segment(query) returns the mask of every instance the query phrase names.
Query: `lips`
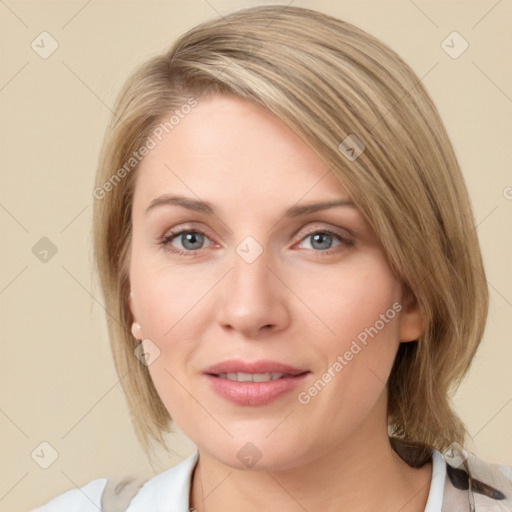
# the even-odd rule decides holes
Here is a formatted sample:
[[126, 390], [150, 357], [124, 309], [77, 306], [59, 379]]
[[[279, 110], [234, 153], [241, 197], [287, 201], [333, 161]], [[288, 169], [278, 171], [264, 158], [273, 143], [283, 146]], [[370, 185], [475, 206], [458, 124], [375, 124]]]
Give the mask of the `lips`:
[[310, 371], [274, 361], [265, 361], [247, 362], [239, 360], [230, 360], [206, 368], [203, 373], [212, 389], [223, 398], [237, 405], [246, 406], [259, 406], [268, 404], [278, 398], [291, 391], [304, 380]]
[[265, 360], [261, 361], [250, 362], [239, 360], [228, 360], [209, 367], [204, 370], [203, 373], [213, 375], [233, 373], [259, 374], [272, 373], [281, 373], [288, 376], [296, 376], [308, 371], [307, 369], [302, 369], [288, 365], [283, 363]]

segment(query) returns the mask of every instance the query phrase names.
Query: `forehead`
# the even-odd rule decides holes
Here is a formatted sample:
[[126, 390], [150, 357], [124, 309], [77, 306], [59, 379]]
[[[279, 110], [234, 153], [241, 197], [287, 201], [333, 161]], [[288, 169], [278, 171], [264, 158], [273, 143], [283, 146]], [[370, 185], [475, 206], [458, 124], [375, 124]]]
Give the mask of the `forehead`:
[[347, 196], [343, 186], [315, 152], [281, 121], [263, 107], [234, 96], [213, 96], [198, 100], [198, 105], [163, 137], [143, 160], [138, 170], [134, 202], [141, 207], [148, 204], [156, 195], [169, 192], [206, 198], [212, 201], [229, 199], [240, 204], [248, 205], [254, 202], [295, 202], [300, 200], [331, 199]]

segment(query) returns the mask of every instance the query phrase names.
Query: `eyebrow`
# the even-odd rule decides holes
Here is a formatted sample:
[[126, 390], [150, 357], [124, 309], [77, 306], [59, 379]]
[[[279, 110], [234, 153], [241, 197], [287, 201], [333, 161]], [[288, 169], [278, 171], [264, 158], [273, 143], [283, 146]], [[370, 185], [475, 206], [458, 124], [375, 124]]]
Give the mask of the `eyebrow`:
[[[156, 208], [167, 205], [176, 205], [190, 210], [199, 212], [208, 215], [213, 215], [215, 212], [211, 203], [182, 196], [165, 194], [154, 198], [146, 209], [145, 214]], [[335, 207], [344, 206], [355, 207], [354, 203], [345, 199], [332, 200], [298, 206], [291, 206], [285, 210], [283, 215], [286, 217], [296, 217]]]

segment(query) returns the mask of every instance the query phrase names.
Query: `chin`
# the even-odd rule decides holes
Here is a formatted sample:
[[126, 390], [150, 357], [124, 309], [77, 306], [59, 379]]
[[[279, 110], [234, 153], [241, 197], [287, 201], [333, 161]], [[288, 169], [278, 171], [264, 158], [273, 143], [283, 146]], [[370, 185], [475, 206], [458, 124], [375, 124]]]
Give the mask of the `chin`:
[[283, 471], [299, 465], [307, 459], [307, 452], [316, 453], [312, 447], [309, 451], [304, 445], [304, 437], [299, 434], [296, 442], [292, 442], [291, 436], [283, 435], [275, 435], [275, 432], [268, 435], [268, 428], [265, 435], [256, 435], [252, 436], [246, 432], [243, 436], [237, 436], [224, 443], [219, 443], [212, 445], [204, 444], [198, 448], [207, 452], [218, 461], [225, 465], [237, 470], [260, 471]]

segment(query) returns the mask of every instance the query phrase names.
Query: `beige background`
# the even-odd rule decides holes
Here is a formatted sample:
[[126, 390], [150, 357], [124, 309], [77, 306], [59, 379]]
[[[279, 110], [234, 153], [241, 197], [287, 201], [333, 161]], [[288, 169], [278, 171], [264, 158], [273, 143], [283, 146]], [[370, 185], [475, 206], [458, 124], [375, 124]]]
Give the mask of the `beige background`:
[[[130, 70], [146, 57], [167, 47], [176, 36], [203, 20], [263, 2], [235, 0], [133, 1], [82, 0], [61, 2], [0, 0], [1, 66], [0, 70], [1, 158], [0, 220], [2, 231], [0, 295], [2, 337], [0, 403], [1, 452], [0, 511], [25, 511], [64, 491], [101, 476], [153, 471], [135, 440], [109, 350], [101, 298], [91, 275], [91, 223], [93, 182], [99, 147], [115, 96]], [[492, 303], [485, 337], [469, 375], [455, 397], [455, 405], [474, 438], [474, 451], [489, 461], [512, 464], [512, 386], [511, 382], [512, 344], [510, 332], [512, 312], [512, 187], [512, 94], [511, 37], [512, 4], [509, 0], [491, 1], [306, 1], [294, 0], [293, 5], [314, 8], [352, 22], [392, 46], [418, 74], [438, 106], [459, 157], [471, 195], [488, 276]], [[181, 435], [171, 439], [176, 455], [153, 466], [156, 472], [176, 463], [194, 451], [194, 446]], [[469, 43], [469, 48], [457, 59], [450, 58], [440, 43], [455, 30]], [[45, 60], [30, 47], [43, 30], [49, 32], [60, 46]], [[31, 249], [45, 236], [57, 247], [57, 252], [43, 264]], [[59, 456], [47, 470], [37, 465], [51, 452], [42, 442], [51, 443]]]

